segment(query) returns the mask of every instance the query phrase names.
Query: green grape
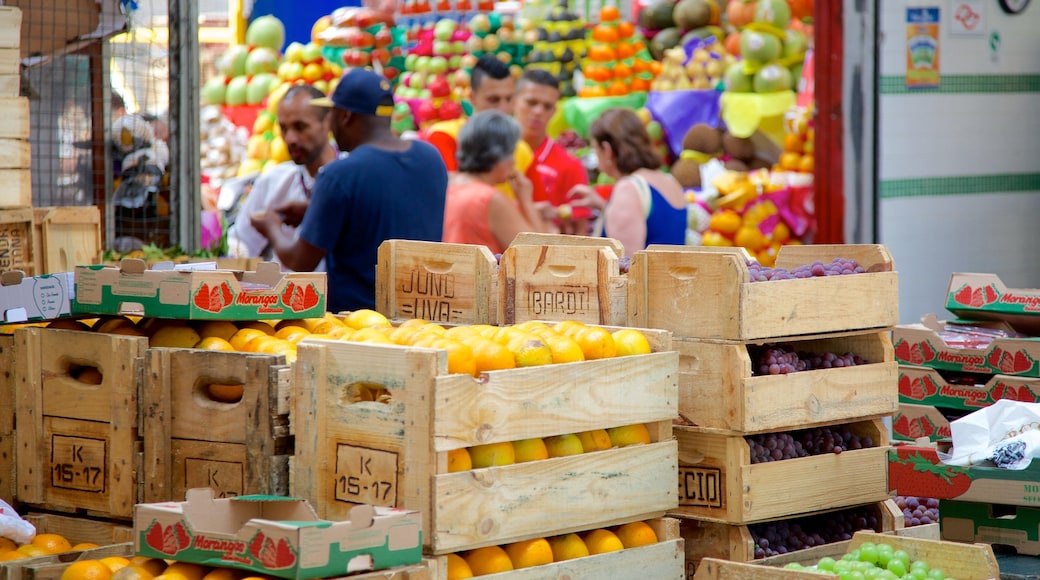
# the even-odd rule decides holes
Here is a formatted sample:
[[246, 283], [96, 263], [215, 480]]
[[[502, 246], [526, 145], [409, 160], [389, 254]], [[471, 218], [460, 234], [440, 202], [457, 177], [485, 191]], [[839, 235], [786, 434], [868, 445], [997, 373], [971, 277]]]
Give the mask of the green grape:
[[804, 569], [802, 565], [798, 563], [794, 562], [785, 565], [784, 568], [787, 569], [803, 570]]
[[879, 552], [884, 552], [891, 553], [894, 551], [894, 547], [892, 545], [885, 543], [881, 543], [877, 545]]
[[857, 571], [851, 571], [839, 576], [840, 580], [866, 580], [864, 576], [861, 572]]
[[937, 568], [932, 568], [934, 569], [929, 570], [927, 578], [930, 580], [947, 580], [945, 574], [941, 569]]
[[917, 569], [924, 569], [926, 573], [929, 569], [927, 562], [923, 560], [916, 560], [911, 563], [910, 567], [911, 571]]
[[904, 576], [907, 572], [907, 565], [902, 559], [898, 559], [894, 557], [888, 562], [887, 569], [888, 570], [898, 577]]
[[836, 562], [833, 558], [827, 557], [822, 557], [817, 564], [817, 569], [825, 571], [830, 571], [835, 569]]
[[897, 559], [901, 561], [907, 569], [910, 567], [910, 560], [909, 555], [906, 551], [902, 550], [897, 550], [893, 552], [891, 559]]
[[900, 577], [888, 570], [880, 570], [879, 568], [879, 572], [875, 580], [900, 580]]
[[928, 576], [928, 571], [923, 568], [911, 568], [909, 573], [910, 577], [914, 580], [927, 580]]
[[872, 564], [877, 563], [879, 558], [878, 548], [872, 543], [867, 542], [861, 545], [859, 551], [859, 560], [863, 562], [868, 562]]

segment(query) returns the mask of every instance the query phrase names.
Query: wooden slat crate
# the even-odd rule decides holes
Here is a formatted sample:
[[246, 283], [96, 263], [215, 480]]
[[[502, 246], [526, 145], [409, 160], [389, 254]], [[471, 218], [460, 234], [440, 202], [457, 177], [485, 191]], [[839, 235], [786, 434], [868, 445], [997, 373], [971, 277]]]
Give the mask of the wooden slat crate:
[[[6, 139], [0, 139], [0, 169], [18, 169], [31, 167], [31, 146], [28, 140]], [[4, 75], [0, 75], [0, 96], [2, 96], [2, 88]]]
[[[5, 185], [0, 195], [0, 208], [26, 208], [31, 206], [32, 200], [31, 169], [27, 168], [19, 169], [0, 169], [0, 182]], [[0, 131], [3, 124], [2, 118], [3, 112], [0, 108]]]
[[584, 236], [564, 234], [551, 234], [528, 232], [521, 232], [516, 235], [509, 245], [510, 247], [524, 245], [535, 245], [539, 246], [546, 245], [579, 246], [604, 247], [613, 251], [619, 258], [625, 255], [623, 244], [617, 239], [605, 237]]
[[378, 253], [376, 284], [376, 309], [391, 319], [406, 319], [419, 318], [441, 323], [464, 324], [495, 324], [497, 315], [497, 298], [495, 293], [497, 262], [486, 246], [400, 240], [388, 240], [381, 244]]
[[[219, 498], [249, 494], [288, 495], [288, 458], [291, 453], [288, 430], [290, 369], [281, 355], [166, 348], [151, 348], [146, 353], [146, 375], [141, 393], [143, 452], [143, 502], [183, 501], [187, 488], [212, 487]], [[242, 399], [236, 402], [221, 402], [208, 396], [209, 384], [243, 385]]]
[[[988, 580], [1000, 577], [1000, 572], [992, 548], [983, 544], [966, 544], [903, 536], [895, 536], [866, 532], [857, 532], [848, 544], [848, 551], [856, 549], [866, 542], [891, 544], [896, 549], [906, 551], [911, 561], [922, 560], [943, 570], [947, 577], [968, 580]], [[752, 578], [759, 580], [811, 580], [821, 578], [819, 574], [804, 571], [770, 567], [757, 563], [732, 562], [708, 557], [697, 569], [696, 574], [689, 577], [693, 580], [744, 580]]]
[[[299, 344], [294, 379], [295, 463], [309, 469], [294, 469], [293, 494], [310, 500], [324, 519], [343, 519], [356, 502], [416, 509], [422, 513], [427, 553], [440, 554], [662, 515], [676, 506], [677, 446], [670, 432], [676, 404], [677, 355], [673, 352], [488, 372], [479, 381], [467, 375], [447, 375], [446, 350], [307, 339]], [[646, 423], [653, 443], [578, 455], [449, 474], [448, 451], [484, 444], [520, 440]], [[350, 393], [365, 384], [381, 384], [391, 393], [391, 403], [355, 402]], [[645, 331], [659, 344], [667, 342], [668, 333]]]
[[590, 324], [624, 325], [627, 317], [627, 278], [620, 273], [619, 258], [613, 249], [603, 246], [565, 245], [515, 245], [506, 249], [501, 258], [498, 282], [498, 319], [501, 324], [512, 324], [532, 320], [546, 320], [551, 321], [574, 320]]
[[376, 571], [353, 574], [346, 576], [327, 580], [435, 580], [433, 573], [437, 565], [435, 561], [431, 559], [424, 559], [421, 563], [413, 565], [398, 567]]
[[[627, 579], [644, 578], [656, 580], [680, 580], [684, 578], [684, 545], [680, 533], [678, 520], [670, 518], [656, 518], [647, 521], [657, 534], [658, 542], [654, 544], [522, 569], [481, 576], [490, 580], [543, 580], [548, 578], [565, 579], [581, 579], [608, 578]], [[446, 556], [436, 557], [436, 570], [430, 580], [448, 580]]]
[[[33, 235], [33, 211], [31, 207], [10, 209], [0, 209], [0, 271], [20, 270], [29, 275], [35, 274]], [[0, 179], [2, 179], [2, 170], [0, 170]]]
[[20, 31], [22, 20], [22, 14], [20, 9], [13, 7], [4, 7], [0, 6], [0, 48], [5, 49], [15, 49], [15, 56], [19, 57], [18, 50], [20, 46]]
[[[43, 328], [21, 328], [15, 332], [16, 446], [16, 500], [33, 507], [61, 511], [84, 511], [89, 514], [114, 518], [130, 518], [138, 497], [138, 460], [140, 449], [138, 430], [138, 400], [147, 338]], [[70, 373], [80, 365], [97, 368], [102, 376], [100, 386], [81, 382]]]
[[891, 339], [887, 332], [870, 331], [810, 340], [788, 341], [781, 343], [799, 351], [844, 353], [851, 352], [866, 359], [870, 364], [848, 367], [796, 372], [784, 375], [756, 375], [747, 343], [734, 341], [674, 339], [672, 345], [680, 353], [679, 412], [685, 421], [703, 427], [746, 433], [763, 432], [893, 414], [898, 408], [898, 366], [894, 359]]
[[[807, 565], [815, 564], [823, 557], [830, 557], [838, 559], [849, 551], [852, 539], [795, 551], [780, 555], [772, 556], [756, 560], [755, 564], [770, 566], [783, 566], [792, 562]], [[940, 540], [940, 531], [938, 523], [933, 523], [901, 528], [879, 533], [881, 535], [892, 538], [910, 538], [932, 540]], [[862, 532], [866, 533], [878, 533], [876, 532]]]
[[[28, 97], [2, 97], [0, 101], [0, 138], [17, 139], [29, 139], [29, 122], [30, 118]], [[3, 181], [10, 186], [11, 182]], [[27, 203], [21, 205], [31, 205]]]
[[809, 245], [805, 246], [784, 246], [779, 252], [775, 266], [789, 269], [818, 260], [828, 263], [836, 257], [853, 258], [868, 271], [863, 274], [751, 283], [745, 253], [734, 251], [704, 251], [667, 246], [652, 247], [633, 256], [628, 277], [628, 326], [669, 329], [676, 337], [709, 339], [750, 340], [890, 327], [898, 323], [898, 276], [887, 248], [882, 245]]
[[15, 446], [15, 399], [13, 373], [14, 369], [13, 349], [14, 343], [14, 335], [0, 335], [0, 498], [10, 504], [14, 504], [15, 488], [15, 458], [14, 454]]
[[[21, 79], [20, 75], [12, 74], [0, 74], [0, 97], [16, 97], [20, 94], [21, 84]], [[0, 59], [3, 59], [2, 55], [0, 55]]]
[[33, 213], [34, 234], [37, 274], [74, 271], [75, 266], [91, 264], [97, 260], [102, 250], [102, 241], [100, 227], [100, 212], [98, 206], [72, 206], [68, 207], [50, 207], [36, 208]]
[[0, 580], [59, 580], [61, 571], [75, 561], [116, 556], [130, 557], [133, 553], [132, 525], [102, 520], [40, 513], [29, 513], [24, 518], [36, 527], [38, 533], [54, 533], [63, 536], [74, 545], [87, 542], [97, 544], [99, 547], [53, 555], [28, 558], [7, 562], [0, 562]]
[[[680, 529], [685, 542], [687, 570], [695, 569], [703, 558], [715, 558], [740, 562], [750, 562], [755, 560], [755, 540], [746, 524], [730, 524], [692, 519], [680, 518]], [[875, 504], [871, 504], [876, 514], [879, 529], [874, 530], [881, 532], [890, 531], [904, 527], [903, 514], [893, 500], [889, 499]], [[829, 510], [816, 514], [833, 512], [838, 510]]]
[[[679, 507], [671, 513], [687, 517], [736, 524], [775, 519], [805, 513], [882, 501], [889, 497], [887, 479], [888, 430], [878, 418], [842, 425], [858, 436], [869, 436], [877, 447], [753, 464], [748, 443], [743, 436], [692, 427], [675, 426], [674, 432], [679, 444]], [[833, 490], [827, 493], [820, 493], [821, 489]]]

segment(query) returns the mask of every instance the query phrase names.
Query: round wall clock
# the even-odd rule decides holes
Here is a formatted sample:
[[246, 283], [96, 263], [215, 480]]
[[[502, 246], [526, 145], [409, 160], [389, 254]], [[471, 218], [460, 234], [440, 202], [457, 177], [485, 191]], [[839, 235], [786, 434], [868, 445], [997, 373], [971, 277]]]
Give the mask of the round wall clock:
[[1030, 2], [1030, 0], [999, 0], [999, 3], [1004, 12], [1011, 14], [1018, 14], [1024, 11]]

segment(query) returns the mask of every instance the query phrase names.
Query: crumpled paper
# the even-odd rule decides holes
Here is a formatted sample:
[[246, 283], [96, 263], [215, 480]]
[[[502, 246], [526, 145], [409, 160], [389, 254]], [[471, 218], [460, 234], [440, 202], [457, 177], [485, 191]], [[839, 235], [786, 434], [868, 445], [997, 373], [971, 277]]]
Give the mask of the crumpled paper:
[[960, 466], [993, 466], [1015, 470], [1025, 469], [1034, 457], [1040, 456], [1040, 404], [1003, 399], [950, 423], [953, 446], [950, 454], [939, 454], [943, 463]]

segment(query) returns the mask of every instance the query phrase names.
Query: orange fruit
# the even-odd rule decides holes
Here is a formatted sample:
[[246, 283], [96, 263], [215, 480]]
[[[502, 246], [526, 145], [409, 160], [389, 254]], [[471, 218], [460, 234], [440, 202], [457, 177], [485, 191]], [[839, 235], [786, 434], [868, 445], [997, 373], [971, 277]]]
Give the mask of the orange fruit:
[[602, 86], [594, 85], [585, 85], [579, 92], [579, 96], [583, 98], [595, 98], [607, 96], [607, 91]]
[[211, 337], [216, 337], [228, 341], [239, 329], [235, 324], [229, 321], [207, 321], [198, 325], [197, 332], [203, 339]]
[[17, 544], [8, 538], [0, 536], [0, 554], [12, 551], [17, 548]]
[[610, 44], [616, 43], [619, 36], [617, 30], [613, 27], [601, 24], [593, 27], [591, 35], [594, 41]]
[[509, 556], [500, 546], [489, 546], [470, 551], [466, 557], [466, 561], [474, 575], [477, 576], [513, 570], [514, 568]]
[[307, 327], [306, 319], [286, 319], [279, 321], [275, 324], [274, 328], [276, 332], [283, 329], [287, 327], [293, 327], [306, 329]]
[[70, 564], [61, 574], [60, 580], [110, 580], [113, 573], [110, 568], [98, 560], [80, 560]]
[[20, 553], [28, 557], [35, 557], [51, 555], [51, 553], [37, 546], [30, 544], [26, 544], [18, 547], [15, 551]]
[[168, 565], [164, 560], [160, 559], [141, 556], [135, 556], [130, 559], [130, 567], [139, 567], [147, 571], [153, 575], [158, 575], [162, 573]]
[[99, 561], [108, 566], [113, 573], [114, 573], [129, 565], [129, 560], [126, 558], [118, 556], [103, 557]]
[[507, 347], [514, 355], [517, 367], [524, 367], [545, 365], [553, 363], [553, 354], [551, 349], [540, 339], [532, 335], [518, 337], [510, 341]]
[[465, 448], [461, 449], [450, 450], [448, 453], [448, 472], [451, 473], [472, 470], [472, 461], [468, 452]]
[[610, 449], [614, 446], [606, 430], [600, 429], [578, 433], [577, 436], [581, 442], [584, 452], [592, 452]]
[[641, 332], [635, 329], [619, 329], [612, 334], [616, 347], [616, 356], [626, 356], [651, 353], [651, 347], [645, 335]]
[[632, 22], [622, 21], [617, 24], [618, 34], [620, 38], [625, 39], [633, 37], [635, 33], [635, 28]]
[[511, 369], [516, 367], [516, 360], [512, 352], [505, 346], [481, 337], [473, 337], [462, 342], [470, 347], [473, 354], [475, 365], [475, 372], [478, 376], [481, 372], [497, 370]]
[[395, 344], [401, 345], [405, 345], [409, 344], [409, 340], [419, 332], [418, 328], [414, 326], [400, 326], [392, 331], [389, 336], [390, 340]]
[[769, 239], [755, 226], [744, 225], [739, 229], [734, 237], [734, 243], [738, 246], [743, 247], [754, 253], [763, 249], [769, 245]]
[[244, 352], [247, 344], [254, 339], [266, 335], [263, 331], [251, 328], [240, 329], [228, 342], [238, 351]]
[[274, 336], [277, 338], [288, 340], [293, 336], [300, 334], [311, 334], [304, 326], [290, 325], [286, 325], [279, 329], [276, 329]]
[[555, 334], [548, 334], [542, 337], [542, 341], [550, 348], [552, 355], [552, 362], [555, 364], [584, 361], [585, 357], [584, 353], [579, 344], [572, 338]]
[[788, 151], [781, 154], [779, 161], [779, 164], [781, 168], [787, 171], [797, 171], [801, 161], [801, 156], [800, 154]]
[[573, 336], [577, 331], [586, 327], [586, 325], [580, 321], [566, 320], [557, 323], [552, 327], [555, 332], [564, 336]]
[[632, 68], [621, 62], [617, 62], [613, 68], [613, 75], [616, 79], [620, 80], [624, 80], [632, 75]]
[[713, 213], [709, 221], [709, 229], [724, 235], [731, 235], [735, 234], [742, 224], [742, 218], [735, 210], [725, 209], [724, 210]]
[[627, 85], [623, 82], [618, 79], [610, 84], [607, 90], [608, 95], [613, 96], [623, 96], [629, 94], [629, 89]]
[[476, 376], [476, 360], [473, 352], [471, 348], [460, 341], [448, 338], [442, 338], [434, 343], [434, 347], [447, 350], [448, 354], [448, 371], [452, 374], [468, 374], [472, 376]]
[[12, 550], [7, 552], [0, 554], [0, 562], [18, 560], [30, 557], [16, 550]]
[[586, 360], [593, 360], [616, 357], [616, 346], [610, 332], [600, 327], [595, 326], [591, 326], [577, 332], [574, 336], [574, 340], [577, 342], [584, 354]]
[[629, 445], [642, 444], [649, 444], [651, 441], [648, 429], [642, 424], [636, 424], [619, 427], [611, 428], [607, 430], [608, 434], [613, 445], [617, 447], [624, 447]]
[[599, 18], [601, 22], [612, 22], [620, 19], [620, 10], [615, 6], [611, 5], [601, 6]]
[[543, 439], [549, 457], [562, 457], [583, 454], [585, 450], [580, 439], [574, 434], [565, 434], [545, 438]]
[[512, 543], [505, 546], [505, 550], [511, 561], [514, 569], [519, 569], [549, 564], [553, 562], [553, 556], [552, 549], [548, 541], [544, 538], [537, 538], [535, 539]]
[[787, 133], [784, 137], [783, 150], [787, 152], [802, 153], [804, 145], [804, 139], [799, 135], [792, 133]]
[[659, 76], [662, 70], [663, 66], [661, 62], [656, 60], [648, 62], [648, 69], [651, 74], [655, 77]]
[[235, 348], [225, 339], [215, 336], [211, 336], [201, 339], [195, 346], [195, 348], [204, 350], [225, 351], [235, 351]]
[[221, 567], [215, 567], [208, 572], [203, 578], [203, 580], [237, 580], [242, 578], [247, 574], [243, 571], [231, 568]]
[[[616, 43], [616, 55], [619, 61], [631, 58], [635, 55], [635, 50], [632, 44], [625, 42]], [[615, 76], [621, 76], [615, 73]]]
[[338, 334], [334, 328], [328, 335], [335, 337], [338, 335], [341, 339], [356, 342], [360, 342], [382, 344], [394, 344], [388, 335], [381, 327], [372, 326], [349, 331], [349, 335], [341, 331]]
[[167, 567], [163, 573], [164, 575], [177, 574], [182, 575], [189, 580], [202, 580], [208, 571], [208, 567], [198, 564], [179, 561], [175, 561]]
[[614, 49], [607, 45], [601, 44], [599, 45], [593, 45], [588, 48], [587, 57], [589, 60], [597, 62], [608, 62], [616, 60], [616, 55]]
[[515, 458], [515, 463], [521, 463], [547, 459], [549, 455], [544, 441], [539, 438], [532, 438], [513, 442]]
[[199, 334], [189, 326], [174, 325], [161, 327], [150, 337], [149, 346], [154, 347], [192, 348], [202, 340]]
[[814, 173], [814, 155], [811, 153], [805, 153], [801, 158], [797, 170], [804, 173]]
[[353, 328], [357, 329], [376, 326], [391, 326], [390, 322], [385, 316], [380, 313], [370, 309], [360, 309], [351, 312], [344, 318], [344, 323]]
[[473, 468], [482, 468], [503, 465], [507, 465], [515, 463], [515, 450], [511, 442], [501, 442], [474, 446], [469, 449], [469, 454], [471, 458]]
[[621, 541], [625, 548], [632, 548], [657, 543], [658, 539], [656, 534], [652, 528], [644, 522], [640, 521], [622, 525], [616, 528], [615, 532], [617, 536]]
[[266, 334], [272, 336], [274, 335], [275, 331], [273, 326], [265, 321], [249, 321], [242, 321], [237, 324], [239, 330], [249, 328], [260, 330]]
[[593, 555], [623, 550], [624, 546], [620, 539], [612, 532], [606, 529], [595, 529], [585, 535], [584, 540], [590, 554]]
[[146, 569], [139, 566], [129, 565], [115, 571], [110, 580], [151, 580], [156, 576]]
[[208, 396], [213, 400], [224, 403], [235, 403], [240, 401], [244, 394], [244, 385], [238, 384], [221, 384], [213, 383], [206, 386]]
[[81, 321], [72, 319], [56, 319], [47, 324], [47, 328], [52, 328], [68, 330], [88, 331], [91, 330], [90, 326]]
[[447, 554], [447, 580], [462, 580], [474, 577], [473, 573], [467, 561], [457, 554], [453, 553]]
[[548, 540], [552, 550], [554, 562], [558, 562], [571, 559], [585, 557], [590, 555], [587, 547], [579, 536], [574, 533], [553, 537]]
[[119, 323], [104, 330], [99, 332], [103, 332], [109, 334], [115, 334], [122, 335], [143, 337], [147, 335], [131, 323], [127, 322], [128, 323]]

